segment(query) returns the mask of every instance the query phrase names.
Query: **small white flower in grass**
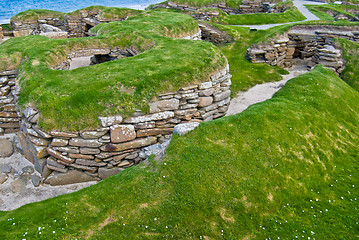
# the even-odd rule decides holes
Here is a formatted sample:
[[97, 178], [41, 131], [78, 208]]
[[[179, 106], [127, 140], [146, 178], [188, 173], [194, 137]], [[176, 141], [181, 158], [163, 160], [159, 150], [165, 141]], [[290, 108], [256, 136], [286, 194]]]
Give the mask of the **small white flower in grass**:
[[164, 165], [167, 165], [165, 162]]
[[148, 227], [149, 226], [145, 226], [146, 230]]
[[355, 185], [352, 185], [353, 188], [355, 188]]
[[168, 226], [165, 226], [166, 229], [168, 229]]
[[157, 221], [157, 218], [154, 218], [154, 221]]
[[317, 203], [319, 200], [320, 199], [316, 199]]
[[328, 201], [331, 202], [331, 200]]
[[41, 234], [41, 232], [38, 233]]
[[328, 209], [325, 209], [326, 212], [328, 212]]
[[313, 216], [316, 217], [316, 215]]
[[314, 235], [315, 234], [314, 231], [311, 231], [311, 234]]
[[124, 227], [126, 224], [123, 224]]
[[15, 225], [15, 223], [11, 224], [14, 225]]
[[57, 220], [54, 220], [54, 222], [57, 222]]
[[164, 179], [166, 176], [163, 176]]
[[55, 232], [56, 231], [51, 232], [54, 234]]
[[309, 201], [312, 202], [312, 200]]
[[344, 197], [341, 197], [341, 199], [344, 199]]
[[38, 231], [42, 230], [41, 229], [41, 227], [38, 227]]

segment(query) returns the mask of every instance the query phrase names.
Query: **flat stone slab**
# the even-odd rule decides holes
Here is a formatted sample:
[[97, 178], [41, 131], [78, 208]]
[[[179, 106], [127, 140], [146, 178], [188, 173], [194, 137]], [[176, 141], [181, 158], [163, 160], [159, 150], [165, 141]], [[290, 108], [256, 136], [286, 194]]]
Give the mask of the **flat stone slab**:
[[173, 130], [173, 133], [176, 134], [180, 135], [180, 136], [185, 134], [193, 130], [197, 127], [198, 127], [200, 123], [196, 122], [192, 122], [188, 123], [185, 123], [176, 125]]
[[14, 151], [12, 143], [7, 139], [0, 139], [0, 157], [10, 157], [13, 153]]
[[45, 183], [47, 183], [53, 186], [63, 185], [76, 183], [80, 183], [92, 181], [94, 181], [99, 180], [81, 171], [74, 170], [70, 170], [66, 173], [60, 173], [52, 172], [49, 176], [45, 181]]

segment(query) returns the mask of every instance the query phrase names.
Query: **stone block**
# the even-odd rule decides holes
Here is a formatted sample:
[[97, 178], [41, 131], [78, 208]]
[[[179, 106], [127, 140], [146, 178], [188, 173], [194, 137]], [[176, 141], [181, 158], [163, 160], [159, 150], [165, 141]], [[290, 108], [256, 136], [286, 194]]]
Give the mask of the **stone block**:
[[123, 171], [123, 169], [119, 168], [110, 168], [112, 169], [104, 168], [99, 168], [98, 173], [99, 173], [99, 177], [102, 179], [108, 178], [109, 177], [113, 175], [115, 175]]
[[93, 160], [95, 157], [92, 155], [79, 154], [69, 153], [69, 155], [68, 155], [70, 158], [81, 159]]
[[231, 92], [232, 91], [228, 90], [227, 91], [216, 94], [214, 94], [214, 101], [217, 102], [218, 102], [227, 98], [230, 97]]
[[78, 147], [83, 147], [96, 148], [102, 146], [102, 143], [97, 140], [91, 140], [79, 138], [71, 138], [68, 145]]
[[191, 122], [189, 123], [185, 123], [176, 125], [173, 130], [173, 134], [183, 135], [193, 130], [197, 127], [198, 127], [200, 123], [196, 122]]
[[66, 163], [73, 163], [75, 160], [68, 157], [62, 155], [61, 153], [54, 150], [50, 148], [47, 148], [48, 153], [55, 158], [60, 160]]
[[122, 116], [118, 115], [114, 116], [108, 117], [99, 117], [100, 122], [103, 127], [107, 127], [117, 124], [122, 123], [123, 119]]
[[80, 136], [85, 139], [95, 139], [99, 138], [103, 136], [108, 132], [106, 131], [82, 131], [84, 132], [80, 132]]
[[51, 146], [58, 147], [63, 147], [68, 145], [69, 141], [65, 139], [57, 138], [53, 138], [51, 144]]
[[144, 122], [147, 122], [156, 121], [168, 119], [174, 117], [174, 112], [170, 111], [166, 111], [164, 112], [156, 113], [149, 115], [135, 117], [131, 117], [125, 120], [124, 122], [127, 123], [131, 123], [136, 124]]
[[81, 154], [86, 154], [90, 155], [94, 154], [98, 154], [100, 153], [100, 149], [98, 148], [81, 148], [79, 149]]
[[133, 125], [115, 125], [110, 128], [111, 142], [114, 143], [118, 143], [130, 141], [136, 138], [136, 133], [135, 129]]
[[103, 167], [107, 165], [107, 163], [103, 162], [97, 162], [93, 160], [79, 159], [77, 159], [76, 162], [76, 164], [81, 165], [95, 167]]
[[179, 108], [179, 100], [177, 99], [168, 99], [170, 100], [165, 100], [153, 102], [154, 103], [149, 103], [150, 113], [155, 113], [163, 111], [176, 110]]
[[109, 144], [101, 147], [101, 150], [104, 151], [116, 151], [118, 152], [130, 149], [134, 149], [144, 147], [153, 144], [157, 142], [157, 138], [155, 137], [147, 137], [149, 138], [145, 138], [137, 139], [132, 141], [119, 144]]
[[199, 97], [199, 102], [198, 106], [201, 107], [205, 107], [211, 105], [213, 102], [213, 98], [211, 97]]
[[50, 134], [55, 137], [71, 138], [75, 138], [79, 136], [77, 133], [62, 132], [60, 131], [51, 131]]
[[163, 128], [159, 129], [155, 129], [141, 130], [137, 131], [137, 137], [139, 138], [143, 137], [150, 136], [162, 135], [171, 134], [173, 129], [171, 128]]
[[74, 170], [69, 170], [68, 172], [64, 173], [56, 172], [52, 172], [45, 181], [45, 183], [49, 184], [52, 186], [64, 185], [77, 183], [93, 181], [99, 180], [95, 178], [86, 174], [82, 171]]

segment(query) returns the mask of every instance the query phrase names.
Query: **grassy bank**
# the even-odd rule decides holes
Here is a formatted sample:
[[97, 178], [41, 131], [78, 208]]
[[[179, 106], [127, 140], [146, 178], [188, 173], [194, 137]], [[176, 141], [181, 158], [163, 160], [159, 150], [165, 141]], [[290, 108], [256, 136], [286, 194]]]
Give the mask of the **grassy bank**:
[[262, 13], [248, 14], [232, 15], [228, 15], [224, 13], [219, 17], [213, 19], [216, 23], [232, 25], [255, 25], [268, 24], [283, 23], [301, 21], [306, 19], [296, 8], [292, 8], [280, 13]]
[[[46, 129], [78, 130], [86, 128], [93, 128], [99, 126], [98, 116], [120, 114], [127, 117], [136, 109], [141, 109], [146, 113], [148, 106], [147, 102], [157, 94], [176, 90], [188, 84], [207, 80], [209, 75], [227, 64], [226, 60], [218, 48], [207, 42], [171, 39], [192, 35], [198, 32], [198, 25], [190, 16], [168, 12], [152, 11], [129, 17], [126, 21], [101, 24], [90, 30], [96, 33], [97, 37], [59, 40], [53, 40], [40, 36], [30, 36], [8, 40], [0, 46], [0, 55], [2, 70], [14, 68], [19, 68], [21, 73], [20, 77], [21, 91], [19, 102], [22, 107], [32, 103], [41, 113], [40, 126]], [[54, 70], [50, 68], [64, 61], [70, 51], [86, 48], [102, 48], [104, 47], [121, 48], [132, 47], [143, 53], [137, 56], [68, 71]]]
[[358, 225], [357, 218], [359, 175], [357, 167], [357, 157], [359, 153], [359, 107], [358, 100], [359, 94], [330, 71], [318, 66], [312, 72], [293, 79], [270, 100], [251, 107], [241, 114], [202, 124], [196, 130], [185, 136], [175, 136], [163, 161], [134, 167], [80, 192], [28, 205], [13, 211], [0, 213], [0, 239], [7, 239], [131, 239], [266, 239], [294, 239], [298, 237], [308, 239], [351, 239], [358, 235]]
[[341, 78], [345, 81], [352, 87], [356, 90], [359, 91], [359, 71], [358, 67], [359, 63], [359, 44], [345, 39], [340, 39], [338, 40], [340, 44], [340, 45], [343, 50], [343, 56], [346, 62], [344, 71], [341, 74]]
[[329, 4], [327, 5], [305, 5], [312, 13], [322, 20], [327, 21], [333, 21], [334, 19], [334, 17], [327, 12], [331, 12], [335, 14], [343, 14], [351, 18], [353, 18], [355, 15], [346, 11], [348, 9], [358, 9], [358, 7], [354, 6], [353, 6]]

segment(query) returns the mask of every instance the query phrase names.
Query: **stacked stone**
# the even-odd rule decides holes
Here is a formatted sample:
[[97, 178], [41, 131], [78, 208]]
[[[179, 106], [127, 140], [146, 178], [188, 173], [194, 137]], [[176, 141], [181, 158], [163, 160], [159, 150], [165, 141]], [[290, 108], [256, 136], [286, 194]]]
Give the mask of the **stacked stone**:
[[269, 8], [269, 3], [264, 2], [264, 4], [262, 0], [242, 0], [242, 2], [240, 6], [239, 5], [240, 12], [244, 14], [257, 13], [264, 12], [268, 12]]
[[208, 41], [213, 43], [216, 44], [221, 44], [228, 43], [232, 41], [232, 39], [228, 34], [223, 32], [216, 28], [206, 23], [198, 23], [199, 26], [202, 32], [202, 37], [201, 35], [202, 40]]
[[344, 62], [342, 58], [342, 55], [340, 50], [331, 45], [324, 45], [323, 48], [318, 49], [319, 52], [317, 60], [317, 64], [321, 64], [329, 68], [335, 72], [340, 73], [344, 70]]
[[60, 18], [48, 18], [44, 19], [33, 20], [19, 21], [15, 21], [11, 20], [10, 24], [13, 29], [13, 35], [14, 37], [18, 37], [25, 36], [38, 33], [40, 32], [40, 27], [43, 25], [50, 25], [57, 28], [62, 29], [60, 30], [65, 31], [65, 25], [64, 21], [59, 19]]
[[17, 70], [11, 71], [0, 72], [0, 134], [7, 133], [13, 133], [19, 131], [19, 118], [15, 108], [16, 96], [18, 92], [17, 89], [15, 80], [17, 76]]
[[0, 25], [0, 40], [4, 38], [4, 35], [2, 25]]
[[106, 117], [100, 117], [101, 127], [90, 131], [69, 132], [57, 131], [43, 131], [38, 125], [39, 113], [30, 106], [23, 111], [21, 118], [21, 132], [19, 138], [26, 158], [35, 164], [35, 169], [42, 174], [46, 182], [54, 185], [59, 184], [65, 184], [83, 181], [99, 180], [120, 172], [124, 169], [132, 166], [144, 160], [140, 153], [145, 147], [167, 141], [172, 134], [174, 128], [177, 124], [189, 122], [198, 122], [207, 121], [224, 116], [230, 102], [230, 89], [231, 81], [228, 66], [211, 76], [209, 81], [195, 85], [182, 88], [176, 92], [164, 94], [157, 96], [155, 101], [149, 103], [150, 113], [146, 115], [137, 110], [130, 118], [124, 119], [120, 116]]

